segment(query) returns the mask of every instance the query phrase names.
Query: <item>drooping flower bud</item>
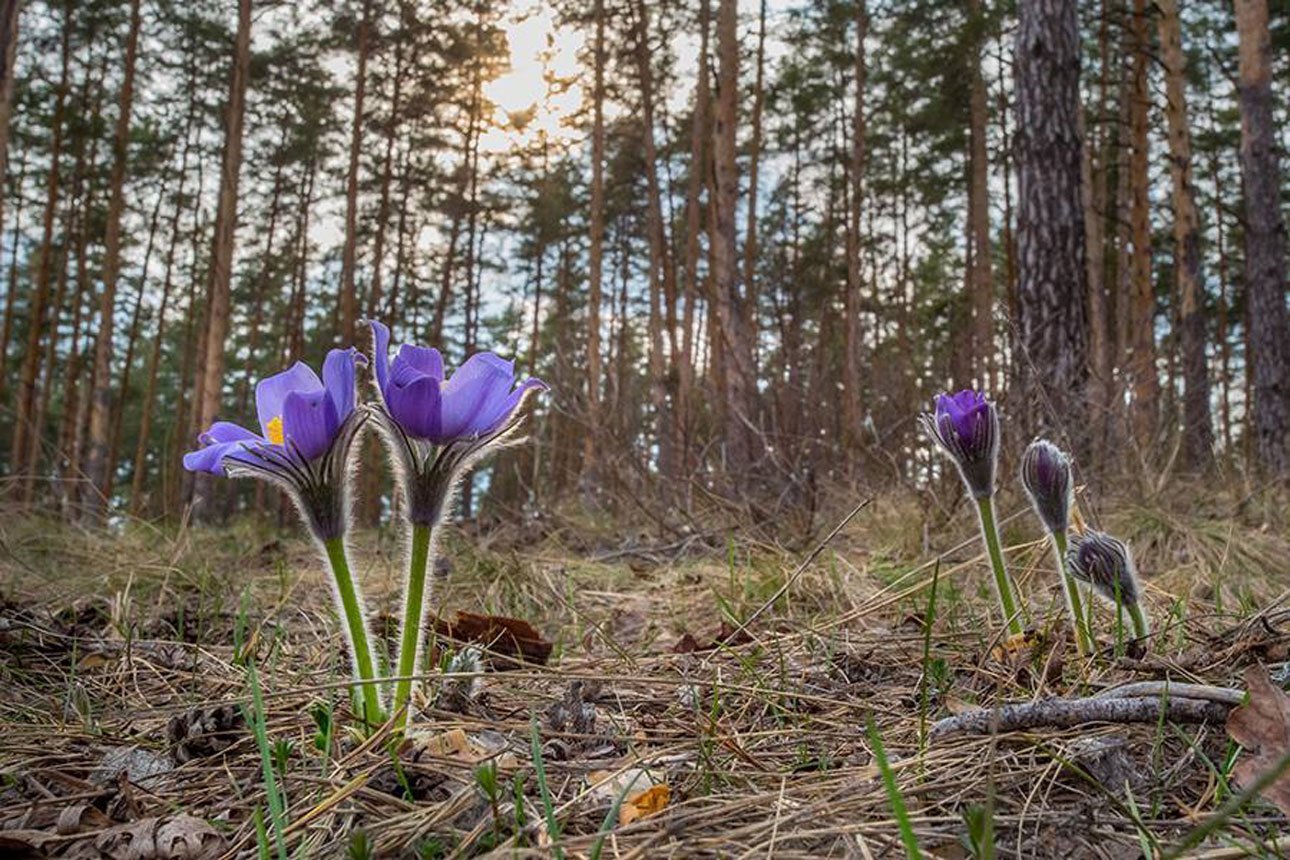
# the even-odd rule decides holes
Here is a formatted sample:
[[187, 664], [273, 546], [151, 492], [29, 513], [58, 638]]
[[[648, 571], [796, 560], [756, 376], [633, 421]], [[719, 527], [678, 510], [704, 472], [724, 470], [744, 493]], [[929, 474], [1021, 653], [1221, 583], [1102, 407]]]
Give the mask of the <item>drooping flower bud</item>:
[[1105, 533], [1091, 530], [1071, 538], [1067, 556], [1067, 570], [1071, 576], [1090, 585], [1100, 596], [1113, 604], [1118, 601], [1128, 608], [1138, 603], [1140, 593], [1135, 567], [1127, 544]]
[[975, 498], [982, 499], [993, 497], [1000, 435], [998, 414], [994, 404], [981, 393], [969, 389], [953, 394], [937, 395], [935, 414], [924, 414], [920, 420], [941, 448], [953, 459], [966, 485]]
[[1062, 450], [1046, 440], [1036, 439], [1027, 448], [1022, 456], [1021, 471], [1022, 482], [1035, 511], [1050, 532], [1063, 532], [1067, 530], [1072, 499], [1072, 481], [1070, 460]]

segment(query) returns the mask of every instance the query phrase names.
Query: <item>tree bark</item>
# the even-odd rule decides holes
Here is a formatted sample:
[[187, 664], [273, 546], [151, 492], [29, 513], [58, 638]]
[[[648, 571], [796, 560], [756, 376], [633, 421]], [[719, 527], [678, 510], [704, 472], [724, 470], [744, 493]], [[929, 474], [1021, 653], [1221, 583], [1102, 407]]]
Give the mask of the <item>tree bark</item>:
[[1253, 400], [1252, 426], [1246, 429], [1254, 435], [1257, 464], [1266, 474], [1281, 475], [1287, 471], [1287, 433], [1290, 429], [1290, 326], [1287, 322], [1286, 299], [1286, 229], [1278, 200], [1281, 183], [1274, 123], [1270, 63], [1270, 43], [1267, 0], [1235, 0], [1239, 46], [1239, 95], [1241, 114], [1241, 161], [1245, 198], [1245, 269], [1249, 338], [1252, 354], [1247, 356], [1252, 376]]
[[1160, 385], [1156, 367], [1156, 352], [1154, 340], [1155, 301], [1152, 266], [1150, 211], [1149, 139], [1148, 128], [1151, 96], [1148, 71], [1151, 58], [1151, 41], [1146, 0], [1135, 0], [1129, 32], [1132, 49], [1129, 111], [1130, 159], [1129, 163], [1130, 229], [1132, 252], [1130, 259], [1127, 305], [1129, 311], [1126, 368], [1130, 389], [1130, 414], [1133, 437], [1144, 454], [1151, 450], [1159, 420]]
[[[229, 330], [230, 297], [234, 243], [236, 228], [246, 91], [250, 64], [251, 0], [238, 0], [238, 21], [230, 79], [229, 98], [225, 114], [225, 135], [219, 192], [213, 232], [210, 272], [207, 283], [204, 348], [194, 387], [194, 427], [200, 431], [209, 426], [217, 414], [223, 389], [226, 338]], [[194, 490], [203, 490], [210, 486], [208, 481], [199, 479], [194, 482]]]
[[1206, 324], [1198, 213], [1195, 205], [1191, 140], [1186, 99], [1185, 60], [1181, 38], [1181, 25], [1177, 0], [1156, 0], [1161, 13], [1158, 23], [1166, 80], [1168, 133], [1174, 210], [1175, 267], [1180, 298], [1181, 343], [1184, 386], [1183, 422], [1183, 448], [1187, 463], [1193, 470], [1205, 471], [1213, 464], [1213, 435], [1210, 406], [1210, 386], [1206, 353]]
[[114, 137], [103, 267], [103, 287], [100, 300], [99, 326], [94, 355], [94, 384], [91, 398], [86, 476], [95, 490], [90, 499], [91, 511], [100, 519], [110, 505], [107, 468], [111, 438], [112, 383], [111, 366], [117, 286], [121, 269], [122, 216], [124, 208], [124, 189], [127, 170], [135, 72], [141, 23], [140, 0], [131, 0], [129, 30], [126, 41], [123, 75]]
[[354, 111], [351, 125], [350, 146], [346, 182], [345, 238], [342, 253], [341, 292], [341, 336], [343, 344], [354, 344], [357, 338], [357, 319], [358, 307], [356, 283], [358, 185], [367, 64], [370, 51], [370, 28], [371, 0], [362, 0], [362, 13], [357, 32], [357, 64], [354, 100]]
[[747, 471], [756, 459], [756, 386], [752, 338], [740, 283], [736, 249], [736, 210], [738, 202], [737, 121], [739, 58], [736, 0], [719, 0], [717, 26], [718, 75], [713, 136], [715, 185], [714, 214], [712, 227], [714, 312], [719, 343], [713, 344], [713, 352], [720, 351], [723, 383], [719, 399], [728, 473], [735, 478]]
[[969, 289], [972, 312], [971, 350], [974, 375], [979, 384], [987, 390], [994, 390], [993, 376], [995, 352], [993, 332], [994, 296], [989, 208], [989, 165], [987, 151], [987, 91], [981, 65], [985, 24], [982, 20], [981, 0], [970, 0], [971, 26], [975, 32], [969, 51], [969, 148], [970, 184], [968, 221], [969, 243]]
[[42, 235], [36, 272], [34, 290], [28, 306], [28, 330], [19, 377], [17, 409], [10, 459], [11, 474], [25, 476], [36, 465], [28, 460], [29, 436], [39, 433], [39, 428], [32, 426], [36, 403], [36, 382], [40, 367], [40, 346], [46, 330], [55, 249], [54, 230], [61, 188], [61, 167], [67, 94], [70, 86], [71, 37], [74, 3], [67, 0], [60, 43], [60, 72], [51, 124], [50, 166], [46, 181], [46, 199], [43, 217]]
[[867, 92], [866, 40], [869, 26], [866, 0], [857, 0], [855, 7], [855, 37], [853, 73], [854, 97], [851, 122], [851, 146], [849, 170], [850, 187], [846, 236], [847, 280], [844, 301], [843, 347], [841, 375], [842, 389], [842, 443], [847, 450], [854, 451], [860, 446], [862, 418], [861, 414], [860, 349], [861, 328], [860, 317], [863, 278], [861, 256], [861, 242], [867, 150], [866, 98]]
[[[22, 0], [1, 0], [0, 5], [0, 184], [7, 175], [8, 167], [8, 147], [17, 46], [19, 35], [19, 21]], [[8, 194], [0, 193], [0, 235], [3, 235], [5, 198]], [[0, 382], [1, 390], [4, 382]]]
[[586, 428], [581, 469], [584, 478], [594, 480], [598, 469], [598, 444], [600, 432], [601, 345], [600, 340], [603, 263], [605, 190], [604, 181], [605, 134], [604, 112], [606, 49], [604, 0], [594, 0], [593, 11], [594, 24], [592, 109], [590, 216], [588, 258], [588, 294], [586, 316]]
[[1087, 454], [1087, 399], [1088, 357], [1085, 288], [1086, 283], [1083, 209], [1081, 193], [1081, 143], [1078, 130], [1080, 61], [1078, 20], [1075, 0], [1021, 0], [1016, 41], [1016, 89], [1017, 119], [1015, 139], [1018, 180], [1018, 294], [1023, 360], [1023, 397], [1018, 400], [1031, 433], [1046, 430], [1064, 437], [1079, 459]]

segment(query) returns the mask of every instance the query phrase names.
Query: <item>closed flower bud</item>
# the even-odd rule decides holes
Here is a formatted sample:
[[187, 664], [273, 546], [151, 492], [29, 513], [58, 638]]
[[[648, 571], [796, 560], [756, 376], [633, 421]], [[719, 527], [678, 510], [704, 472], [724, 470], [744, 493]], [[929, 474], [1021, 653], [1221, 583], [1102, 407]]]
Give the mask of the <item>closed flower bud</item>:
[[1124, 542], [1099, 531], [1088, 531], [1080, 535], [1072, 537], [1067, 556], [1067, 569], [1071, 576], [1088, 584], [1102, 597], [1112, 603], [1121, 602], [1127, 607], [1135, 606], [1138, 602], [1140, 593], [1135, 568], [1128, 548]]
[[1035, 511], [1050, 532], [1063, 532], [1068, 528], [1072, 496], [1071, 468], [1069, 458], [1060, 448], [1045, 440], [1037, 439], [1028, 446], [1023, 455], [1021, 467], [1022, 482]]

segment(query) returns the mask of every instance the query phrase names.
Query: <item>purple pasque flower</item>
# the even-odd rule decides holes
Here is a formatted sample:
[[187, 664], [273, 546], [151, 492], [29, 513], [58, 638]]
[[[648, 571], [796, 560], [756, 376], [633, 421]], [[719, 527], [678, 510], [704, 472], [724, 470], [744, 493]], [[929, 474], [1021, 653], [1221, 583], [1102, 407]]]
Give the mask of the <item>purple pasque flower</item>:
[[921, 417], [922, 423], [938, 444], [954, 461], [967, 487], [977, 499], [993, 497], [999, 444], [999, 421], [996, 406], [983, 394], [970, 388], [953, 394], [941, 394], [937, 396], [934, 414], [925, 414]]
[[1103, 532], [1089, 530], [1082, 534], [1073, 536], [1067, 554], [1067, 570], [1070, 575], [1092, 587], [1098, 594], [1110, 603], [1120, 602], [1129, 607], [1135, 606], [1138, 602], [1140, 592], [1134, 563], [1128, 547], [1125, 543]]
[[392, 362], [389, 358], [390, 332], [386, 325], [372, 320], [374, 370], [380, 401], [371, 407], [398, 463], [400, 480], [406, 499], [409, 519], [415, 524], [432, 525], [441, 519], [451, 489], [464, 470], [495, 447], [509, 442], [522, 417], [519, 408], [532, 391], [548, 389], [543, 381], [529, 377], [517, 384], [513, 363], [487, 351], [470, 356], [451, 376], [446, 375], [442, 356], [437, 349], [409, 344], [401, 344]]
[[1068, 456], [1057, 446], [1043, 439], [1033, 440], [1023, 454], [1021, 466], [1021, 480], [1034, 509], [1050, 532], [1065, 532], [1069, 526], [1069, 517], [1072, 500], [1072, 487], [1071, 464]]
[[218, 421], [199, 436], [200, 448], [183, 456], [187, 470], [234, 477], [256, 477], [278, 485], [291, 495], [314, 534], [323, 541], [342, 536], [346, 525], [347, 482], [346, 470], [353, 439], [367, 415], [356, 407], [356, 366], [366, 360], [355, 348], [331, 350], [324, 363], [322, 379], [303, 361], [256, 384], [256, 404], [261, 433], [255, 433], [234, 423]]

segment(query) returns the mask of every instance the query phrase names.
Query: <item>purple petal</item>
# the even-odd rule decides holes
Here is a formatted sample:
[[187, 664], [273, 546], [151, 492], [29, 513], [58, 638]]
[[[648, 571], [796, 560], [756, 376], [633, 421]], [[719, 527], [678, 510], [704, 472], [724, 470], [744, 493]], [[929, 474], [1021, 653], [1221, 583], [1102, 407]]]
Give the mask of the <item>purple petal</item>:
[[237, 424], [222, 422], [216, 422], [205, 432], [200, 435], [198, 442], [203, 447], [184, 455], [183, 463], [186, 470], [198, 472], [205, 472], [216, 475], [224, 475], [223, 460], [225, 456], [240, 449], [243, 443], [261, 438]]
[[334, 406], [337, 417], [342, 421], [353, 411], [355, 403], [355, 387], [357, 352], [353, 347], [346, 349], [334, 349], [329, 352], [324, 363], [322, 376], [326, 390]]
[[500, 429], [511, 420], [517, 410], [531, 391], [538, 390], [546, 391], [550, 387], [544, 382], [535, 378], [528, 378], [505, 398], [493, 401], [494, 413], [490, 414], [482, 411], [475, 421], [481, 435], [486, 435]]
[[392, 379], [386, 393], [386, 404], [391, 416], [409, 436], [440, 442], [441, 414], [440, 384], [438, 380], [420, 373], [405, 364]]
[[444, 377], [444, 368], [442, 356], [437, 349], [410, 344], [402, 344], [393, 362], [395, 374], [401, 365], [410, 367], [422, 374], [433, 378], [442, 381]]
[[378, 387], [382, 394], [386, 392], [389, 373], [389, 355], [390, 331], [384, 324], [376, 321], [371, 321], [370, 325], [372, 329], [374, 342], [373, 347], [373, 357]]
[[492, 353], [484, 352], [470, 356], [442, 388], [442, 419], [441, 434], [447, 438], [480, 434], [487, 426], [479, 421], [481, 416], [496, 416], [503, 410], [514, 381], [513, 363], [502, 359]]
[[199, 443], [203, 445], [209, 445], [251, 440], [260, 438], [251, 431], [239, 425], [229, 422], [217, 421], [205, 432], [199, 436]]
[[263, 436], [267, 438], [269, 434], [268, 424], [275, 418], [283, 416], [285, 401], [290, 393], [297, 392], [305, 394], [324, 392], [323, 384], [314, 371], [302, 362], [297, 362], [287, 370], [262, 380], [256, 386], [256, 400], [257, 412]]
[[287, 395], [283, 408], [283, 428], [284, 440], [295, 445], [301, 456], [307, 459], [315, 459], [326, 452], [335, 436], [339, 426], [339, 420], [331, 398], [324, 393], [310, 393], [293, 392]]

